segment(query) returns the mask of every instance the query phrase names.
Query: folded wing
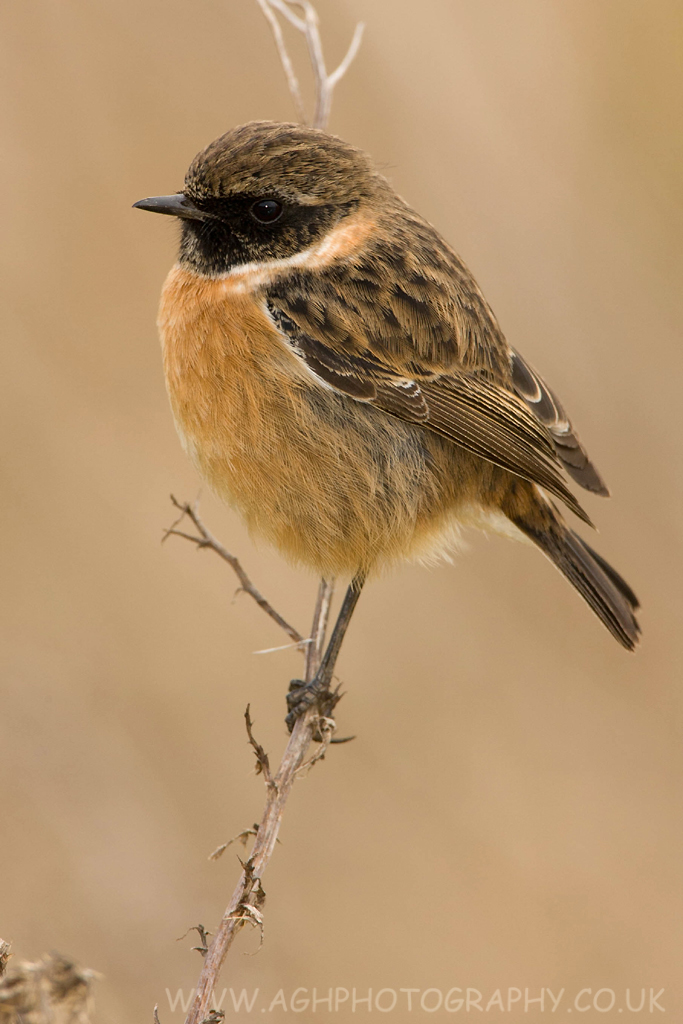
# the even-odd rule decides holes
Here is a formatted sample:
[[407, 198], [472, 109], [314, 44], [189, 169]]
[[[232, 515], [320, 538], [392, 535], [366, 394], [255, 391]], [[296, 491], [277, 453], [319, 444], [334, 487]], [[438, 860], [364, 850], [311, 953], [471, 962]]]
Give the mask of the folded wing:
[[371, 404], [387, 413], [420, 425], [450, 440], [461, 447], [517, 475], [537, 483], [562, 500], [580, 518], [590, 524], [589, 518], [563, 480], [554, 437], [520, 397], [486, 378], [470, 372], [424, 372], [419, 376], [405, 376], [366, 349], [347, 351], [304, 333], [279, 302], [268, 306], [270, 314], [289, 347], [322, 383], [355, 400]]
[[603, 496], [609, 496], [609, 491], [603, 480], [591, 462], [557, 397], [543, 380], [515, 350], [511, 350], [512, 380], [515, 392], [519, 395], [538, 419], [549, 430], [558, 457], [571, 477], [584, 488]]

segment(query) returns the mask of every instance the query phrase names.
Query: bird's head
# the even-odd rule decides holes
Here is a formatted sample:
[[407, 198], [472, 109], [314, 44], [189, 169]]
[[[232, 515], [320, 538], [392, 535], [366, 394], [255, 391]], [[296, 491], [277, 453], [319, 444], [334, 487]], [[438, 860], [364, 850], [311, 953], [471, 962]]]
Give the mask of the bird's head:
[[180, 261], [200, 274], [219, 275], [240, 264], [287, 258], [308, 249], [336, 225], [386, 189], [385, 181], [375, 172], [368, 156], [339, 138], [299, 124], [262, 121], [245, 124], [219, 137], [194, 158], [186, 175], [183, 192], [139, 201], [135, 207], [178, 217], [182, 222]]

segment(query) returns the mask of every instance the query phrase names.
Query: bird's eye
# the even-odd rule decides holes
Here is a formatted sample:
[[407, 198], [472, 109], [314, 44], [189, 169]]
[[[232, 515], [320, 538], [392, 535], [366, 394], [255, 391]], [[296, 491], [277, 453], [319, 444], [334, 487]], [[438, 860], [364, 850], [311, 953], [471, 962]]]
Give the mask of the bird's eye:
[[251, 215], [259, 222], [265, 224], [271, 224], [279, 219], [283, 211], [283, 205], [275, 199], [265, 199], [255, 202], [251, 207]]

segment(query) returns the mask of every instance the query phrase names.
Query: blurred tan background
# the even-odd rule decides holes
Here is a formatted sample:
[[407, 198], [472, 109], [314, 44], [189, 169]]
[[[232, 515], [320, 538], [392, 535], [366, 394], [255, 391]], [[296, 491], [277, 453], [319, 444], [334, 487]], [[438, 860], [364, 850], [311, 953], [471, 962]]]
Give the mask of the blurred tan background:
[[[681, 365], [683, 7], [668, 0], [319, 0], [329, 64], [341, 58], [358, 18], [368, 22], [361, 54], [335, 97], [331, 129], [371, 152], [401, 193], [443, 232], [474, 270], [510, 339], [559, 391], [614, 495], [610, 502], [585, 498], [602, 531], [597, 545], [634, 586], [643, 603], [644, 642], [636, 657], [622, 651], [540, 553], [477, 535], [456, 565], [430, 570], [410, 566], [367, 588], [339, 665], [347, 693], [338, 724], [357, 741], [333, 751], [293, 793], [276, 855], [268, 872], [265, 947], [247, 932], [224, 973], [223, 985], [262, 991], [252, 1017], [281, 987], [378, 989], [475, 987], [488, 999], [496, 988], [566, 989], [560, 1015], [580, 988], [616, 990], [614, 1012], [587, 1011], [582, 1021], [613, 1019], [628, 988], [637, 1007], [641, 988], [664, 989], [665, 1020], [683, 1020], [680, 965]], [[295, 653], [252, 654], [284, 641], [214, 556], [159, 537], [173, 517], [167, 494], [194, 499], [200, 483], [181, 452], [167, 407], [154, 322], [159, 290], [175, 253], [175, 225], [130, 209], [138, 198], [178, 190], [194, 152], [237, 122], [294, 116], [268, 29], [250, 0], [22, 0], [0, 10], [2, 246], [3, 667], [1, 680], [2, 838], [0, 933], [25, 958], [56, 948], [104, 974], [96, 992], [98, 1021], [149, 1021], [156, 1001], [163, 1024], [183, 1020], [163, 992], [192, 989], [201, 961], [178, 936], [196, 922], [214, 926], [238, 875], [234, 853], [209, 864], [207, 853], [259, 817], [264, 793], [245, 742], [242, 712], [250, 700], [259, 738], [276, 757], [284, 746], [284, 691], [299, 667]], [[307, 628], [316, 582], [250, 542], [236, 517], [204, 493], [204, 517], [288, 618]], [[515, 1009], [505, 1019], [545, 1020], [549, 1002]], [[389, 1020], [409, 1019], [404, 996]]]

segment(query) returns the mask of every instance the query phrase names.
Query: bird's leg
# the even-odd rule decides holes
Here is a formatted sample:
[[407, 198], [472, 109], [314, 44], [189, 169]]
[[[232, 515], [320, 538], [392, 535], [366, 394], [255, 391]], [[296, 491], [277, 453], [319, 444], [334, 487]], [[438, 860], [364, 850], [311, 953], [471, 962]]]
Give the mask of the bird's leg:
[[288, 714], [285, 719], [290, 733], [295, 722], [311, 705], [317, 704], [323, 716], [328, 717], [339, 699], [337, 692], [331, 691], [330, 686], [337, 658], [347, 629], [365, 581], [364, 574], [358, 574], [353, 579], [347, 590], [329, 642], [315, 677], [308, 685], [301, 680], [292, 680], [287, 697]]

